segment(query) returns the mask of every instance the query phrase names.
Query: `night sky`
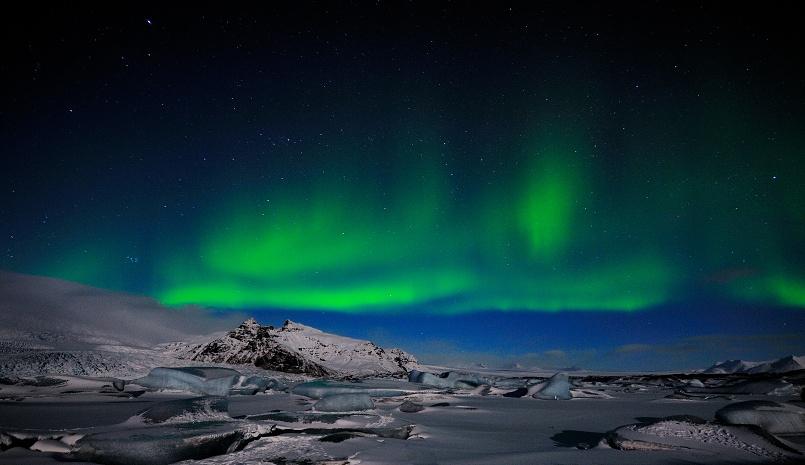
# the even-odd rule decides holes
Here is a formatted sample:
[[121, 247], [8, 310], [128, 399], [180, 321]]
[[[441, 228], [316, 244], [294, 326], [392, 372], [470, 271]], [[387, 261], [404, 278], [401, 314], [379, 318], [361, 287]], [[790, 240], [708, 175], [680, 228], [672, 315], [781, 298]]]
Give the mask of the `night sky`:
[[288, 2], [289, 6], [235, 7], [216, 2], [105, 9], [45, 2], [4, 21], [0, 119], [0, 269], [66, 279], [98, 287], [148, 295], [171, 307], [196, 304], [222, 311], [242, 311], [275, 326], [287, 318], [333, 332], [407, 350], [426, 362], [479, 362], [610, 369], [702, 368], [729, 357], [758, 360], [805, 354], [805, 56], [803, 30], [792, 12], [711, 2], [572, 3], [524, 2], [469, 9], [464, 3], [418, 2]]

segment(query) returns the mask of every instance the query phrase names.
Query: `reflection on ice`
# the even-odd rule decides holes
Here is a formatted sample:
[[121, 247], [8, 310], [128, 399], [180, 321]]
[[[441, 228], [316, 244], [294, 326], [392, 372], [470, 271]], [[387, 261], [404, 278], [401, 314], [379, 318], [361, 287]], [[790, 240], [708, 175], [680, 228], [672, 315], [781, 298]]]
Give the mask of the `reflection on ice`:
[[350, 381], [344, 380], [325, 379], [305, 383], [301, 383], [290, 390], [295, 394], [305, 396], [314, 399], [320, 399], [338, 394], [365, 393], [372, 397], [394, 397], [425, 392], [433, 392], [432, 388], [402, 381], [386, 379], [366, 379]]
[[313, 408], [318, 411], [327, 412], [343, 412], [368, 410], [374, 408], [374, 403], [368, 393], [347, 393], [345, 394], [338, 394], [325, 397], [319, 400], [314, 404]]

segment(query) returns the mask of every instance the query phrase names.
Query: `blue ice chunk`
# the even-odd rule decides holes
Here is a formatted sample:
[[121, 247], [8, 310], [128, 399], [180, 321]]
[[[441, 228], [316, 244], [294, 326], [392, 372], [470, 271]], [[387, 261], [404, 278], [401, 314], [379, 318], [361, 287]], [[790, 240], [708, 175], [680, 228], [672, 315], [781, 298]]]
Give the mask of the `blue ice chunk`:
[[227, 368], [211, 367], [156, 367], [147, 376], [128, 382], [152, 389], [171, 389], [191, 392], [204, 395], [222, 396], [235, 395], [250, 395], [270, 389], [277, 390], [286, 390], [287, 386], [279, 380], [260, 376], [252, 376], [246, 377], [236, 370]]
[[133, 384], [137, 384], [144, 387], [154, 389], [169, 389], [193, 392], [198, 394], [224, 396], [229, 395], [235, 384], [239, 381], [241, 374], [235, 370], [222, 368], [202, 367], [192, 367], [178, 368], [159, 367], [152, 369], [147, 376], [130, 381]]
[[532, 387], [529, 392], [532, 392], [532, 397], [540, 399], [565, 400], [572, 399], [572, 395], [570, 391], [570, 384], [568, 375], [564, 373], [557, 373], [546, 381]]
[[423, 372], [416, 370], [411, 370], [408, 378], [409, 382], [413, 382], [437, 387], [446, 388], [473, 389], [481, 385], [488, 385], [491, 383], [486, 379], [456, 372], [445, 372], [437, 376], [431, 373]]
[[315, 403], [313, 407], [315, 410], [325, 412], [344, 412], [366, 410], [374, 408], [374, 403], [368, 393], [346, 393], [344, 394], [338, 394], [322, 398]]
[[268, 390], [281, 391], [285, 391], [289, 388], [283, 382], [278, 379], [254, 375], [256, 376], [251, 376], [241, 381], [241, 386], [246, 387], [251, 386], [257, 389], [258, 392], [262, 392]]
[[730, 404], [716, 411], [715, 418], [723, 423], [735, 425], [746, 424], [757, 425], [771, 434], [786, 435], [805, 435], [805, 409], [795, 405], [763, 400], [752, 400]]

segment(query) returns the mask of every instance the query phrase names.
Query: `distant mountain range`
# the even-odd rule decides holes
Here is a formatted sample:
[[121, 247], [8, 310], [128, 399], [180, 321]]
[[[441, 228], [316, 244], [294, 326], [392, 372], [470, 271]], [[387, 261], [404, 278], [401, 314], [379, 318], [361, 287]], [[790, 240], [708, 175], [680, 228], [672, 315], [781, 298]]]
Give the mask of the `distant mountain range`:
[[385, 376], [406, 376], [411, 369], [419, 369], [419, 364], [415, 358], [400, 349], [386, 351], [370, 342], [326, 333], [314, 328], [287, 320], [282, 327], [262, 326], [254, 318], [250, 318], [222, 337], [195, 344], [182, 342], [169, 345], [167, 349], [181, 359], [210, 363], [224, 363], [238, 365], [251, 365], [268, 370], [292, 373], [301, 373], [317, 376], [352, 377]]
[[751, 362], [739, 360], [730, 360], [717, 363], [701, 372], [707, 374], [725, 374], [744, 373], [748, 374], [765, 373], [783, 373], [805, 369], [805, 356], [789, 356], [769, 361], [757, 362]]
[[[150, 298], [96, 288], [58, 279], [26, 275], [0, 270], [0, 376], [11, 374], [22, 375], [56, 373], [89, 376], [111, 376], [122, 377], [143, 376], [155, 366], [186, 366], [191, 363], [225, 363], [291, 373], [339, 377], [405, 376], [411, 369], [419, 369], [419, 364], [413, 356], [399, 349], [384, 350], [370, 342], [326, 333], [314, 328], [288, 321], [280, 327], [264, 326], [242, 314], [211, 318], [208, 310], [198, 307], [170, 308]], [[705, 374], [760, 373], [783, 373], [805, 369], [805, 356], [790, 356], [761, 363], [731, 360], [718, 363], [700, 372]], [[229, 332], [220, 332], [236, 326], [240, 320], [244, 322]], [[506, 369], [523, 370], [521, 366], [513, 365]]]

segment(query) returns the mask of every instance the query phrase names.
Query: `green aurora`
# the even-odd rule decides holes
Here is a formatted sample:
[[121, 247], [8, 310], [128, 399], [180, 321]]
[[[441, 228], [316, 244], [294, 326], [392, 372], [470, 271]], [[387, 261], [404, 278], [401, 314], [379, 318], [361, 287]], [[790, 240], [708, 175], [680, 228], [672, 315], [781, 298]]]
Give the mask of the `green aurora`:
[[[199, 214], [203, 226], [160, 242], [160, 251], [153, 259], [153, 294], [168, 305], [197, 304], [221, 308], [273, 308], [392, 313], [427, 307], [431, 311], [450, 313], [495, 310], [543, 311], [582, 310], [634, 311], [700, 297], [788, 306], [805, 306], [805, 280], [796, 274], [798, 265], [784, 258], [788, 239], [778, 229], [786, 214], [773, 196], [753, 201], [755, 210], [775, 211], [776, 223], [742, 216], [743, 199], [752, 197], [753, 184], [725, 189], [715, 183], [707, 186], [706, 174], [679, 169], [664, 176], [639, 176], [640, 165], [620, 175], [638, 179], [609, 193], [604, 187], [609, 169], [598, 161], [596, 147], [584, 142], [585, 138], [564, 136], [533, 141], [503, 157], [508, 163], [494, 179], [485, 183], [466, 171], [438, 139], [401, 143], [392, 166], [377, 170], [370, 159], [356, 171], [355, 166], [310, 174], [305, 181], [249, 186], [213, 202]], [[96, 268], [109, 260], [57, 261], [70, 267], [45, 273], [88, 283], [105, 272]], [[787, 176], [752, 172], [770, 186], [785, 183]], [[322, 153], [318, 156], [337, 158], [337, 154]]]
[[[13, 86], [40, 106], [10, 99], [21, 118], [2, 126], [8, 183], [2, 197], [2, 268], [150, 295], [171, 306], [190, 304], [233, 309], [277, 308], [368, 314], [398, 314], [415, 311], [450, 314], [495, 310], [546, 312], [573, 310], [628, 312], [698, 300], [805, 308], [805, 166], [803, 152], [802, 74], [787, 52], [769, 57], [768, 48], [783, 46], [756, 38], [756, 31], [681, 12], [675, 18], [692, 26], [650, 22], [635, 30], [626, 15], [518, 16], [492, 8], [495, 27], [481, 14], [415, 29], [390, 11], [373, 24], [327, 21], [319, 36], [293, 39], [309, 28], [305, 12], [290, 22], [265, 14], [258, 29], [234, 17], [218, 30], [199, 18], [194, 34], [181, 34], [186, 15], [120, 23], [133, 39], [99, 43], [85, 38], [98, 27], [74, 30], [75, 63], [62, 56], [59, 31], [29, 39], [52, 53], [50, 87], [20, 71]], [[437, 21], [414, 11], [412, 19]], [[185, 51], [182, 40], [200, 41]]]

